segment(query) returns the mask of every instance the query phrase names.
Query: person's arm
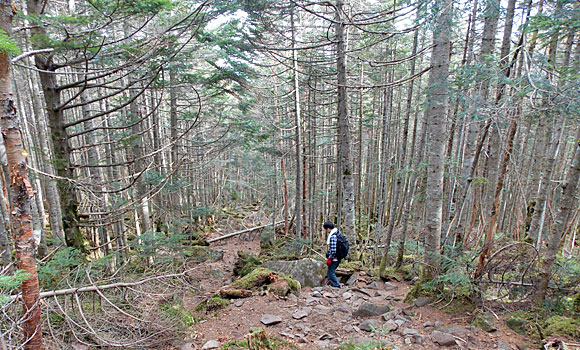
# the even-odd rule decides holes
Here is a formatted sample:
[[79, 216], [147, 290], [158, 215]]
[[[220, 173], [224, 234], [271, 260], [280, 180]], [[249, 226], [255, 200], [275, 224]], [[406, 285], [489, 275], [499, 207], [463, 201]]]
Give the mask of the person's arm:
[[332, 235], [330, 239], [329, 250], [329, 257], [330, 257], [334, 259], [336, 255], [336, 251], [337, 239], [336, 235]]

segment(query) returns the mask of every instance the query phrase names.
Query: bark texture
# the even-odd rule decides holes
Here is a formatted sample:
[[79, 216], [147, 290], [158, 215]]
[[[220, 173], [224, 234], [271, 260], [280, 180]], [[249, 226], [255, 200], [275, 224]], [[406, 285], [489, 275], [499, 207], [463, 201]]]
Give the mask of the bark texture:
[[568, 230], [568, 222], [574, 203], [580, 176], [580, 129], [576, 136], [576, 147], [574, 159], [567, 173], [566, 179], [562, 186], [562, 195], [557, 213], [554, 221], [553, 230], [546, 240], [546, 246], [544, 258], [540, 268], [540, 279], [538, 283], [534, 297], [535, 302], [538, 306], [542, 306], [545, 299], [548, 286], [551, 278], [553, 266], [563, 238]]
[[425, 115], [428, 124], [428, 163], [426, 197], [425, 201], [427, 220], [425, 242], [425, 264], [423, 274], [423, 280], [431, 280], [438, 274], [440, 266], [439, 252], [440, 248], [443, 196], [444, 155], [446, 143], [446, 116], [448, 104], [448, 88], [450, 39], [450, 31], [452, 8], [452, 1], [446, 0], [435, 5], [437, 17], [433, 35], [433, 46], [431, 60], [431, 69], [428, 83], [427, 104]]
[[[0, 51], [0, 125], [5, 146], [7, 159], [10, 191], [10, 203], [12, 219], [13, 232], [15, 240], [16, 262], [17, 268], [29, 274], [29, 278], [22, 283], [22, 294], [24, 319], [23, 328], [24, 350], [39, 350], [44, 349], [41, 326], [41, 310], [39, 302], [39, 284], [37, 274], [36, 253], [39, 242], [34, 238], [32, 222], [32, 197], [34, 193], [27, 175], [27, 163], [18, 116], [13, 97], [10, 79], [11, 60], [6, 53]], [[11, 29], [13, 10], [11, 1], [0, 0], [0, 27], [7, 35], [11, 35]]]
[[336, 5], [336, 14], [337, 20], [335, 24], [337, 61], [338, 103], [338, 124], [340, 156], [339, 160], [342, 180], [342, 208], [343, 232], [351, 244], [355, 244], [356, 239], [355, 224], [355, 216], [354, 181], [352, 160], [351, 153], [351, 137], [347, 102], [347, 88], [346, 55], [345, 24], [343, 20], [344, 16], [343, 7], [345, 3], [341, 0], [337, 0]]

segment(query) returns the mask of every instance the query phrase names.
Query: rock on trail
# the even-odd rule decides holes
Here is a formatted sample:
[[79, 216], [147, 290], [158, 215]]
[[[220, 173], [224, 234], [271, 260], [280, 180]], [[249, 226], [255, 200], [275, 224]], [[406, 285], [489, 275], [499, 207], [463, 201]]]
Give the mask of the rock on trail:
[[267, 326], [272, 325], [278, 324], [278, 323], [282, 322], [282, 318], [280, 316], [269, 314], [263, 314], [261, 319], [260, 322]]

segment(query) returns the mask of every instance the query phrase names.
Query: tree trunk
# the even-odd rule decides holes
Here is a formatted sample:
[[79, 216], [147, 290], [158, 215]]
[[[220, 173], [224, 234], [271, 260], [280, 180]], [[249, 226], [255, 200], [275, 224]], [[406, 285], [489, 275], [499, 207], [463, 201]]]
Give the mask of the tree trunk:
[[[386, 209], [386, 205], [388, 193], [388, 183], [389, 159], [387, 149], [389, 129], [388, 127], [391, 114], [391, 104], [390, 100], [391, 92], [387, 87], [384, 92], [384, 99], [381, 137], [379, 156], [381, 160], [379, 165], [380, 169], [378, 182], [380, 183], [380, 187], [378, 201], [378, 205], [375, 226], [375, 251], [378, 251], [378, 246], [381, 241], [383, 230], [384, 218]], [[383, 253], [381, 258], [379, 272], [382, 273], [386, 267], [388, 254], [390, 246], [390, 242], [384, 244], [385, 245]], [[386, 82], [390, 82], [390, 74], [387, 74]]]
[[[11, 63], [8, 54], [2, 50], [0, 54], [0, 124], [7, 157], [10, 192], [10, 204], [12, 217], [13, 233], [15, 240], [16, 262], [17, 268], [29, 274], [29, 278], [22, 282], [23, 316], [23, 326], [24, 350], [39, 350], [44, 349], [41, 325], [41, 309], [39, 301], [39, 284], [37, 274], [36, 252], [39, 242], [34, 236], [32, 222], [32, 203], [34, 192], [29, 181], [27, 173], [27, 161], [24, 150], [20, 124], [12, 93], [11, 80]], [[12, 32], [11, 28], [14, 12], [11, 1], [0, 0], [0, 28], [6, 35], [10, 36]]]
[[342, 196], [342, 221], [344, 219], [343, 232], [348, 239], [351, 245], [355, 245], [356, 241], [355, 222], [355, 214], [354, 183], [353, 168], [351, 154], [351, 137], [348, 112], [347, 89], [346, 54], [345, 31], [345, 24], [343, 20], [344, 15], [343, 8], [344, 3], [343, 0], [336, 0], [336, 21], [335, 26], [336, 40], [338, 96], [338, 127], [339, 137], [340, 159], [342, 182]]
[[513, 142], [517, 127], [517, 119], [514, 118], [510, 126], [508, 136], [506, 149], [502, 163], [501, 169], [496, 187], [494, 201], [491, 208], [491, 213], [485, 238], [483, 249], [479, 257], [478, 266], [474, 278], [476, 280], [482, 276], [484, 267], [491, 249], [497, 225], [498, 217], [498, 211], [508, 166], [513, 146]]
[[[53, 159], [57, 175], [62, 178], [58, 183], [62, 213], [63, 228], [67, 245], [81, 251], [86, 252], [79, 224], [80, 220], [79, 203], [72, 185], [67, 179], [74, 179], [74, 173], [71, 164], [71, 157], [69, 140], [66, 133], [63, 111], [61, 107], [61, 93], [56, 79], [57, 75], [52, 73], [55, 69], [50, 55], [38, 54], [35, 57], [35, 63], [39, 71], [40, 80], [48, 113], [48, 119], [54, 151]], [[34, 0], [27, 0], [28, 15], [42, 17], [45, 6], [44, 1]], [[30, 33], [45, 37], [46, 32], [43, 25], [31, 27]]]
[[540, 268], [540, 279], [537, 285], [534, 300], [538, 306], [542, 306], [546, 296], [548, 285], [552, 275], [552, 270], [562, 239], [569, 229], [569, 224], [568, 222], [573, 206], [580, 176], [580, 128], [576, 136], [576, 147], [574, 159], [567, 173], [566, 179], [562, 186], [562, 194], [559, 205], [555, 218], [552, 232], [546, 240], [547, 244], [546, 246], [545, 255]]
[[296, 150], [296, 201], [295, 205], [296, 221], [295, 227], [296, 229], [296, 238], [302, 238], [303, 202], [303, 188], [302, 179], [303, 175], [301, 170], [302, 164], [302, 148], [301, 144], [302, 134], [302, 125], [301, 114], [300, 97], [298, 73], [298, 60], [296, 46], [295, 14], [292, 10], [291, 16], [292, 38], [292, 53], [293, 75], [294, 97], [295, 118], [296, 136], [295, 142]]
[[440, 260], [439, 255], [441, 235], [443, 192], [444, 158], [446, 135], [446, 115], [448, 103], [448, 85], [450, 50], [450, 36], [452, 12], [452, 0], [446, 0], [434, 6], [441, 6], [436, 10], [437, 16], [433, 34], [433, 46], [431, 60], [431, 69], [428, 83], [427, 102], [425, 117], [428, 123], [428, 164], [426, 198], [427, 222], [426, 229], [423, 280], [429, 281], [439, 274]]
[[[414, 171], [407, 185], [407, 197], [405, 201], [405, 205], [402, 220], [403, 225], [398, 247], [397, 256], [395, 265], [398, 269], [402, 266], [404, 257], [405, 245], [410, 217], [411, 208], [415, 191], [417, 179], [417, 171]], [[415, 156], [415, 141], [417, 129], [417, 114], [415, 114], [413, 129], [413, 140], [410, 151], [409, 159], [408, 163], [404, 158], [402, 164], [410, 169], [416, 165], [419, 158], [419, 156]], [[409, 130], [409, 122], [411, 111], [411, 107], [413, 99], [413, 93], [414, 83], [413, 81], [409, 83], [407, 91], [407, 103], [405, 119], [405, 140], [407, 139]], [[414, 56], [417, 51], [419, 29], [415, 31], [413, 42], [412, 55]], [[411, 65], [410, 74], [412, 77], [415, 73], [416, 67], [416, 59], [412, 58]], [[403, 146], [406, 151], [406, 140], [403, 145]], [[421, 79], [417, 85], [420, 86]]]
[[[178, 130], [177, 92], [176, 94], [177, 86], [177, 81], [175, 69], [170, 69], [169, 75], [170, 81], [170, 136], [172, 144], [171, 147], [171, 171], [176, 171], [179, 162]], [[181, 226], [182, 216], [180, 201], [180, 194], [178, 190], [174, 189], [170, 196], [171, 202], [172, 214], [174, 215], [173, 228], [174, 233], [181, 234], [182, 230]], [[172, 177], [172, 183], [175, 183], [176, 173]]]

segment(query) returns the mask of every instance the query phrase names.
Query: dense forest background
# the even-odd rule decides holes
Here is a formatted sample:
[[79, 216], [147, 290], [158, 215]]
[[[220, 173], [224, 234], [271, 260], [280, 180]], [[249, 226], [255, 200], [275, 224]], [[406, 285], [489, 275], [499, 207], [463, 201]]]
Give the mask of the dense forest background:
[[[93, 296], [43, 295], [39, 292], [171, 275], [182, 273], [192, 250], [214, 233], [225, 234], [263, 225], [262, 242], [287, 241], [292, 256], [307, 256], [324, 250], [325, 237], [320, 224], [332, 219], [351, 241], [351, 266], [365, 267], [381, 277], [404, 275], [417, 282], [414, 294], [434, 293], [445, 300], [468, 300], [478, 305], [495, 302], [536, 308], [540, 320], [556, 314], [572, 321], [580, 310], [580, 284], [578, 182], [580, 175], [580, 2], [572, 0], [374, 1], [252, 1], [136, 0], [2, 1], [0, 42], [2, 111], [2, 178], [4, 191], [0, 191], [0, 296], [2, 349], [15, 349], [27, 338], [26, 349], [40, 349], [43, 335], [46, 343], [66, 342], [74, 333], [97, 334], [90, 342], [131, 345], [162, 331], [135, 319], [139, 330], [123, 335], [100, 332], [120, 312], [139, 312], [128, 296], [118, 295], [110, 314], [98, 318], [74, 311]], [[17, 295], [21, 286], [24, 312]]]

